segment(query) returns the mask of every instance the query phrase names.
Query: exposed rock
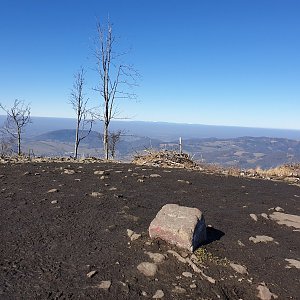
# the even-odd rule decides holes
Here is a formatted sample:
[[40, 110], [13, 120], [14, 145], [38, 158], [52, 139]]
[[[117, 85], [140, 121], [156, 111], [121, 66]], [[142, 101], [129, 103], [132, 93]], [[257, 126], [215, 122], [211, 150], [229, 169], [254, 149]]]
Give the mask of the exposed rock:
[[162, 176], [158, 174], [150, 174], [150, 178], [158, 178]]
[[53, 189], [48, 190], [47, 193], [53, 193], [58, 192], [58, 189], [53, 188]]
[[290, 268], [294, 267], [298, 269], [300, 269], [300, 261], [299, 261], [295, 259], [285, 259], [285, 262], [286, 260], [289, 264], [290, 265], [286, 266], [286, 268]]
[[148, 277], [154, 277], [158, 269], [157, 265], [156, 265], [153, 263], [145, 262], [141, 262], [137, 267], [138, 270], [143, 274]]
[[107, 280], [109, 281], [101, 281], [99, 285], [97, 286], [101, 289], [109, 290], [107, 289], [109, 289], [111, 285], [111, 281]]
[[267, 288], [264, 282], [262, 284], [257, 287], [258, 293], [257, 297], [261, 299], [262, 300], [271, 300], [272, 298], [276, 299], [279, 297], [273, 293], [270, 292], [269, 288]]
[[155, 299], [160, 299], [164, 297], [164, 293], [163, 290], [157, 290], [153, 296], [152, 298]]
[[173, 293], [182, 294], [186, 293], [186, 290], [183, 288], [179, 286], [175, 286], [175, 287], [172, 291]]
[[64, 174], [69, 174], [70, 175], [75, 174], [75, 170], [69, 169], [65, 169], [64, 172]]
[[149, 226], [149, 233], [151, 238], [159, 238], [177, 246], [188, 250], [192, 252], [197, 248], [206, 240], [206, 227], [204, 218], [202, 213], [199, 209], [195, 208], [186, 207], [175, 204], [167, 204], [163, 206]]
[[93, 174], [98, 175], [104, 175], [105, 173], [105, 171], [99, 170], [93, 172], [95, 173]]
[[90, 196], [98, 198], [103, 196], [103, 193], [99, 192], [92, 192], [90, 195]]
[[164, 261], [166, 257], [164, 257], [166, 256], [160, 253], [156, 253], [146, 252], [144, 253], [147, 254], [150, 258], [151, 259], [152, 259], [154, 263], [160, 263]]
[[254, 214], [250, 214], [250, 217], [255, 221], [259, 220], [258, 219], [256, 215]]
[[192, 273], [188, 272], [183, 272], [182, 274], [183, 276], [188, 278], [192, 278], [193, 274], [192, 276]]
[[177, 260], [183, 263], [186, 263], [186, 259], [184, 258], [179, 254], [175, 251], [171, 250], [166, 251], [171, 254], [176, 258], [177, 258]]
[[263, 235], [256, 235], [256, 237], [251, 237], [250, 236], [249, 241], [255, 242], [253, 243], [257, 243], [264, 242], [265, 243], [274, 241], [275, 240], [271, 237]]
[[284, 209], [278, 206], [275, 208], [275, 211], [279, 212], [283, 212], [284, 210]]
[[261, 216], [266, 219], [268, 220], [269, 218], [267, 214], [265, 213], [261, 213]]
[[133, 241], [139, 239], [141, 236], [141, 234], [138, 234], [133, 231], [129, 229], [127, 229], [127, 234], [131, 241]]
[[244, 274], [248, 274], [246, 267], [243, 266], [238, 264], [230, 263], [230, 267], [236, 271], [237, 273]]
[[296, 215], [287, 214], [280, 212], [273, 212], [270, 216], [271, 219], [275, 221], [280, 225], [284, 225], [298, 229], [300, 229], [300, 216]]
[[90, 278], [94, 276], [97, 272], [96, 270], [92, 270], [94, 271], [89, 271], [91, 272], [87, 273], [87, 277]]

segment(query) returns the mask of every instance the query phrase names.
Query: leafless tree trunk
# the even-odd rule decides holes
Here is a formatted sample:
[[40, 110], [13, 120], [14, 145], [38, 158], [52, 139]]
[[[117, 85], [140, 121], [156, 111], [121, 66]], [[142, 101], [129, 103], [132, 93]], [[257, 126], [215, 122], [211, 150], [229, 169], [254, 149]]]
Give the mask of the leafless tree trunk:
[[111, 120], [117, 118], [117, 112], [116, 99], [125, 98], [129, 99], [136, 98], [136, 94], [129, 92], [128, 88], [131, 88], [136, 85], [137, 73], [131, 66], [123, 64], [119, 59], [126, 53], [120, 54], [114, 53], [115, 44], [116, 40], [113, 34], [113, 29], [111, 24], [108, 20], [107, 24], [107, 28], [102, 27], [98, 21], [97, 26], [97, 37], [95, 43], [95, 49], [94, 54], [96, 59], [97, 69], [100, 79], [99, 85], [95, 90], [99, 91], [103, 101], [103, 111], [100, 117], [104, 123], [103, 130], [103, 143], [105, 159], [109, 159], [109, 127]]
[[74, 155], [74, 159], [78, 159], [78, 150], [80, 142], [88, 136], [91, 132], [94, 120], [93, 115], [91, 110], [87, 108], [88, 100], [90, 99], [85, 99], [85, 94], [84, 96], [83, 90], [85, 83], [85, 71], [82, 66], [79, 71], [74, 75], [74, 79], [73, 88], [71, 92], [71, 97], [70, 102], [73, 108], [76, 113], [76, 131], [75, 136]]
[[122, 132], [123, 131], [119, 130], [115, 132], [111, 132], [109, 136], [109, 148], [111, 155], [111, 156], [114, 160], [115, 156], [116, 146], [119, 141], [120, 141]]
[[17, 141], [18, 151], [18, 155], [20, 156], [22, 154], [21, 149], [21, 145], [22, 135], [25, 127], [31, 122], [30, 113], [30, 109], [29, 105], [25, 105], [24, 101], [16, 99], [12, 107], [8, 109], [1, 104], [0, 103], [0, 108], [1, 108], [6, 112], [7, 116], [4, 126], [2, 129], [4, 133], [6, 133], [11, 136], [11, 137]]

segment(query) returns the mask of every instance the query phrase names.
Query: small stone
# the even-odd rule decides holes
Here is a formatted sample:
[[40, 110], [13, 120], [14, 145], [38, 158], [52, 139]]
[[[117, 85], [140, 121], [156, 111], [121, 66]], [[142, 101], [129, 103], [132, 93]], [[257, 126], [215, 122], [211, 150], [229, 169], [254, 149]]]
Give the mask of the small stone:
[[265, 213], [261, 213], [261, 216], [266, 219], [268, 220], [269, 218], [267, 214]]
[[265, 284], [264, 282], [257, 287], [258, 293], [257, 297], [261, 299], [262, 300], [271, 300], [272, 298], [276, 299], [279, 297], [273, 293], [271, 293], [269, 289]]
[[158, 174], [150, 174], [150, 178], [158, 178], [162, 176]]
[[289, 264], [290, 265], [286, 266], [286, 268], [290, 268], [294, 267], [298, 269], [300, 269], [300, 261], [299, 261], [295, 259], [285, 259], [285, 262], [286, 260]]
[[137, 178], [137, 182], [142, 183], [144, 182], [144, 180], [139, 178], [138, 180]]
[[53, 200], [52, 202], [51, 200], [51, 204], [57, 204], [59, 202], [57, 200]]
[[138, 270], [144, 275], [148, 277], [154, 277], [158, 269], [156, 265], [153, 263], [145, 262], [141, 262], [137, 267]]
[[99, 285], [97, 286], [101, 289], [109, 290], [107, 289], [109, 289], [111, 285], [111, 281], [107, 280], [109, 281], [101, 281]]
[[102, 197], [100, 196], [103, 196], [103, 193], [99, 192], [93, 192], [89, 195], [96, 198]]
[[183, 276], [188, 278], [192, 278], [193, 274], [192, 276], [192, 273], [188, 272], [183, 272], [182, 274]]
[[167, 252], [171, 254], [176, 258], [177, 258], [177, 260], [183, 263], [186, 263], [186, 259], [184, 258], [175, 251], [173, 250], [168, 250]]
[[152, 298], [155, 299], [160, 299], [164, 297], [164, 292], [161, 290], [157, 290], [153, 296]]
[[51, 189], [46, 192], [48, 193], [53, 193], [58, 192], [58, 189], [54, 189], [56, 188], [52, 189]]
[[154, 263], [160, 263], [164, 261], [165, 260], [165, 256], [163, 254], [157, 253], [145, 252], [145, 254], [147, 254], [150, 258], [151, 259], [152, 259]]
[[246, 245], [239, 240], [238, 241], [238, 245], [242, 247], [243, 247], [245, 246]]
[[278, 206], [275, 208], [275, 211], [280, 212], [284, 212], [284, 209]]
[[244, 274], [248, 274], [247, 269], [243, 266], [238, 264], [230, 263], [231, 268], [235, 270], [237, 273]]
[[182, 294], [186, 293], [186, 290], [183, 288], [178, 286], [174, 286], [176, 287], [172, 290], [173, 293]]
[[75, 171], [71, 169], [65, 169], [64, 172], [64, 174], [69, 174], [70, 175], [75, 174]]
[[256, 215], [254, 214], [250, 214], [250, 217], [255, 221], [259, 220], [258, 219]]
[[91, 278], [98, 272], [94, 270], [92, 272], [91, 270], [88, 274], [87, 272], [87, 277], [90, 278]]
[[97, 170], [99, 171], [94, 171], [94, 174], [97, 175], [104, 175], [105, 173], [105, 171], [101, 171]]
[[193, 289], [197, 288], [197, 285], [194, 283], [190, 285], [190, 288]]
[[261, 235], [256, 235], [256, 237], [250, 237], [249, 240], [250, 241], [254, 242], [255, 243], [265, 242], [264, 243], [275, 241], [274, 240], [272, 237]]

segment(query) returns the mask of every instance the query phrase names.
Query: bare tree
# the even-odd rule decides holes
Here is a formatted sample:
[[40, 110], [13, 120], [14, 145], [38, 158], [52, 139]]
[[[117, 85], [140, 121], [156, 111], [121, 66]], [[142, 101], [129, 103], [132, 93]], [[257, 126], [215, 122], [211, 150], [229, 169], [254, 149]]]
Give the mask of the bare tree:
[[85, 71], [82, 66], [79, 71], [74, 75], [74, 80], [73, 87], [71, 93], [70, 102], [76, 114], [76, 131], [75, 136], [74, 155], [74, 159], [77, 159], [78, 155], [78, 150], [80, 142], [87, 137], [90, 133], [92, 129], [94, 120], [92, 110], [87, 108], [88, 98], [86, 99], [83, 91], [85, 83]]
[[94, 54], [96, 59], [97, 69], [100, 79], [99, 85], [96, 89], [101, 95], [103, 106], [103, 110], [100, 115], [100, 117], [104, 124], [103, 129], [103, 143], [105, 159], [109, 159], [109, 126], [112, 119], [116, 119], [118, 112], [116, 103], [116, 99], [126, 98], [129, 99], [135, 99], [137, 95], [129, 90], [136, 85], [136, 80], [138, 77], [136, 70], [134, 70], [132, 66], [122, 63], [121, 59], [126, 53], [117, 54], [114, 50], [116, 39], [113, 33], [112, 25], [108, 20], [106, 29], [97, 21], [97, 37], [95, 41], [95, 49]]
[[110, 132], [109, 137], [109, 148], [111, 156], [114, 160], [115, 156], [116, 146], [120, 140], [121, 138], [122, 131], [120, 130], [119, 130], [115, 132]]
[[6, 120], [2, 129], [3, 132], [7, 134], [15, 140], [17, 141], [18, 150], [17, 151], [19, 156], [22, 154], [21, 149], [21, 145], [22, 135], [24, 131], [24, 128], [31, 122], [30, 113], [30, 109], [31, 109], [29, 105], [25, 105], [25, 102], [21, 100], [16, 99], [12, 107], [8, 109], [0, 103], [0, 108], [4, 110], [6, 112], [7, 116]]

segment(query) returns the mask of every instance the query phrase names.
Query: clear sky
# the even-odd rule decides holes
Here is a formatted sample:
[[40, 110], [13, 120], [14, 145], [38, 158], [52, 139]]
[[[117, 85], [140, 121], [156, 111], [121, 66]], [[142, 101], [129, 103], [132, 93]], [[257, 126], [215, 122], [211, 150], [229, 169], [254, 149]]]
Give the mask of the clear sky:
[[86, 93], [89, 97], [92, 105], [99, 104], [101, 100], [93, 90], [97, 77], [92, 51], [97, 19], [105, 23], [108, 15], [114, 26], [114, 32], [118, 39], [118, 51], [130, 50], [127, 60], [135, 65], [142, 76], [137, 91], [139, 102], [124, 102], [120, 104], [124, 116], [130, 116], [134, 120], [260, 127], [300, 129], [300, 0], [201, 0], [189, 1], [153, 0], [149, 1], [137, 0], [0, 0], [0, 102], [8, 106], [17, 98], [31, 103], [33, 116], [75, 117], [68, 101], [73, 82], [73, 75], [82, 64], [87, 70], [87, 82]]

